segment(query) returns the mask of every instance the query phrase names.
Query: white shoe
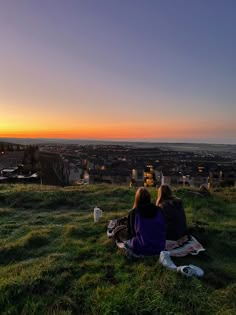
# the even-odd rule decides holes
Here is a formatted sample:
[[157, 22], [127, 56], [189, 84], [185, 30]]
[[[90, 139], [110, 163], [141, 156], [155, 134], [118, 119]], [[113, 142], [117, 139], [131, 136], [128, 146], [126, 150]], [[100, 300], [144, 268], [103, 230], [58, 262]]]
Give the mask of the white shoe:
[[177, 267], [177, 271], [182, 273], [184, 275], [188, 277], [194, 276], [197, 277], [202, 277], [204, 275], [204, 271], [201, 268], [190, 264], [190, 265], [181, 266]]
[[161, 251], [160, 254], [159, 258], [159, 262], [164, 266], [170, 269], [175, 270], [177, 267], [173, 262], [171, 259], [170, 254], [168, 251]]

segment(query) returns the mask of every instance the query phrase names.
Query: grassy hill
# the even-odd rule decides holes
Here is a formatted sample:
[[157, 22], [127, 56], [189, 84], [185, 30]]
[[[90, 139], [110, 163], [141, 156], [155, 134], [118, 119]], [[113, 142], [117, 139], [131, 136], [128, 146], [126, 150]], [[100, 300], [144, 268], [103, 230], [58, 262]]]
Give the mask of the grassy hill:
[[[106, 237], [106, 224], [109, 219], [125, 215], [132, 205], [135, 189], [126, 187], [102, 185], [60, 188], [46, 186], [2, 185], [0, 189], [0, 314], [52, 314], [56, 315], [83, 314], [157, 314], [165, 315], [200, 314], [232, 315], [236, 313], [236, 188], [215, 191], [211, 197], [204, 198], [194, 195], [187, 189], [176, 190], [176, 194], [182, 198], [187, 213], [188, 223], [191, 233], [196, 236], [207, 250], [199, 255], [173, 259], [177, 265], [192, 263], [202, 267], [205, 272], [204, 279], [186, 278], [161, 266], [156, 258], [152, 257], [131, 261], [126, 259]], [[98, 224], [93, 224], [93, 209], [96, 204], [104, 210], [104, 216]], [[154, 201], [156, 197], [156, 190], [150, 188]]]

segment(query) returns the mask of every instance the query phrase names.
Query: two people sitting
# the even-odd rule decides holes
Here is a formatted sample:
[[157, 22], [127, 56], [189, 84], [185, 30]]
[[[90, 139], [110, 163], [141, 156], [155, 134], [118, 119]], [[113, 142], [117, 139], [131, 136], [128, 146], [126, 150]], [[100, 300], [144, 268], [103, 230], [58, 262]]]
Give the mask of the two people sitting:
[[[174, 195], [171, 189], [168, 185], [162, 185], [158, 190], [158, 197], [155, 206], [151, 201], [151, 196], [148, 190], [144, 187], [139, 188], [136, 193], [133, 208], [129, 213], [127, 218], [120, 219], [122, 225], [127, 232], [126, 239], [121, 242], [122, 246], [126, 251], [128, 255], [131, 254], [134, 256], [153, 256], [159, 255], [159, 260], [162, 265], [170, 269], [180, 272], [186, 276], [192, 276], [201, 277], [204, 275], [204, 271], [199, 267], [192, 265], [176, 266], [170, 257], [171, 255], [169, 251], [165, 249], [168, 242], [166, 241], [178, 241], [189, 237], [187, 231], [186, 215], [181, 200]], [[125, 223], [127, 220], [127, 229]]]
[[131, 249], [134, 254], [147, 256], [158, 255], [165, 249], [166, 239], [171, 240], [176, 240], [187, 234], [187, 226], [185, 212], [181, 200], [174, 196], [171, 188], [167, 185], [162, 185], [158, 190], [158, 196], [156, 204], [151, 203], [151, 196], [148, 190], [144, 187], [139, 188], [136, 193], [133, 208], [129, 213], [127, 221], [128, 239], [125, 243], [128, 248]]

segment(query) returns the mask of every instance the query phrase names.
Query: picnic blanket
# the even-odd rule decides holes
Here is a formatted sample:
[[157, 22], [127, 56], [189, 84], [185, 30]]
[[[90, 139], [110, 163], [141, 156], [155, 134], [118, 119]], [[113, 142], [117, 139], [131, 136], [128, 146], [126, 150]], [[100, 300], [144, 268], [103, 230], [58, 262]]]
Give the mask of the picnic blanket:
[[166, 245], [165, 250], [169, 251], [170, 252], [170, 256], [178, 257], [182, 257], [187, 255], [189, 254], [193, 255], [197, 255], [201, 252], [206, 250], [205, 249], [195, 237], [191, 235], [187, 235], [176, 241], [168, 240], [166, 240]]
[[[166, 240], [165, 250], [170, 252], [170, 256], [177, 257], [183, 257], [189, 254], [192, 255], [197, 255], [201, 252], [206, 250], [201, 244], [193, 235], [187, 235], [176, 241], [170, 240]], [[127, 250], [127, 246], [125, 245], [127, 238], [127, 218], [123, 217], [124, 218], [110, 220], [107, 227], [107, 237], [112, 238], [116, 241], [116, 245], [121, 249]], [[129, 249], [130, 254], [132, 253], [131, 249]]]

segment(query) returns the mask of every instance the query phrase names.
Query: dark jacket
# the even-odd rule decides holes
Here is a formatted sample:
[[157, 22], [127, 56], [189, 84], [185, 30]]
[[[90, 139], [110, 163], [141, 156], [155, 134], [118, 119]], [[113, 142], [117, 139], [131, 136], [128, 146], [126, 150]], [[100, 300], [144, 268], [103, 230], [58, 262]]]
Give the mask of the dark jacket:
[[181, 200], [177, 198], [171, 198], [173, 199], [166, 200], [160, 205], [164, 214], [166, 223], [166, 238], [169, 240], [177, 240], [187, 234], [187, 228], [186, 217], [184, 209]]
[[128, 217], [128, 222], [127, 227], [132, 249], [136, 254], [141, 255], [159, 255], [160, 251], [164, 250], [165, 246], [166, 236], [165, 224], [165, 220], [160, 207], [158, 207], [152, 204], [149, 204], [142, 207], [135, 208], [130, 211]]

